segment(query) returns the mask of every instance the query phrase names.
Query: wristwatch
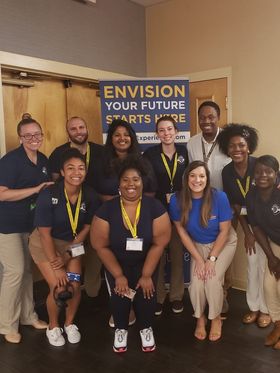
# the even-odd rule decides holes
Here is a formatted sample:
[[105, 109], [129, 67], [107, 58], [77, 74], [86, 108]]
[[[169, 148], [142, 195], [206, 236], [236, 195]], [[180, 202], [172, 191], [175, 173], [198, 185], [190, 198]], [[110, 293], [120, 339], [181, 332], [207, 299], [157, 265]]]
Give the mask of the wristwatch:
[[217, 257], [212, 255], [210, 256], [208, 256], [207, 259], [211, 261], [212, 262], [213, 262], [217, 261]]

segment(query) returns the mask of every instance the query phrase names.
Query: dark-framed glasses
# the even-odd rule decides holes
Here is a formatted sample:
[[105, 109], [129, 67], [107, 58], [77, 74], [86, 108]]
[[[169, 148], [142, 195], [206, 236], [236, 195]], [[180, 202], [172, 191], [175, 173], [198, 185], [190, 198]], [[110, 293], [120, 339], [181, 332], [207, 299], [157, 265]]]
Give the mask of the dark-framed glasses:
[[34, 137], [37, 140], [42, 140], [43, 136], [44, 136], [43, 133], [39, 132], [34, 134], [28, 134], [22, 135], [19, 137], [26, 139], [24, 140], [29, 141], [33, 139]]

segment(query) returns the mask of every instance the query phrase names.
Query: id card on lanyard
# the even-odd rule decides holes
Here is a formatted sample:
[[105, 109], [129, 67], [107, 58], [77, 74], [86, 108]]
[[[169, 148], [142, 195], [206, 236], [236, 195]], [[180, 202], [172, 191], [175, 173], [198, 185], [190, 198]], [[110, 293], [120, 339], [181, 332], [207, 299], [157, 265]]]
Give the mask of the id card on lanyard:
[[126, 241], [126, 251], [143, 251], [143, 239], [137, 237], [137, 223], [139, 219], [140, 215], [141, 207], [141, 198], [139, 201], [136, 210], [136, 214], [134, 223], [132, 224], [126, 211], [123, 202], [121, 198], [120, 199], [120, 203], [122, 216], [132, 236], [132, 238], [127, 238]]
[[[247, 176], [246, 180], [245, 189], [243, 187], [239, 179], [236, 179], [237, 184], [242, 195], [244, 199], [245, 201], [245, 199], [250, 187], [250, 176]], [[240, 215], [244, 216], [247, 215], [247, 209], [245, 205], [241, 207]]]

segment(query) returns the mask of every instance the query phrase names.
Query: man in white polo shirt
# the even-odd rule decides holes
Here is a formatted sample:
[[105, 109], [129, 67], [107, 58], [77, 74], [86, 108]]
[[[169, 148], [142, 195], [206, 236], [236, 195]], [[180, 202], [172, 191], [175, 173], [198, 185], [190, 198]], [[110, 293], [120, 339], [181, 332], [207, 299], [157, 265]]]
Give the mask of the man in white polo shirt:
[[220, 150], [216, 140], [220, 130], [218, 126], [218, 122], [220, 118], [220, 108], [214, 101], [205, 101], [200, 106], [198, 110], [199, 125], [201, 130], [201, 132], [191, 137], [187, 145], [189, 161], [200, 160], [206, 162], [210, 171], [211, 186], [219, 190], [223, 189], [221, 172], [224, 166], [232, 160], [220, 151]]

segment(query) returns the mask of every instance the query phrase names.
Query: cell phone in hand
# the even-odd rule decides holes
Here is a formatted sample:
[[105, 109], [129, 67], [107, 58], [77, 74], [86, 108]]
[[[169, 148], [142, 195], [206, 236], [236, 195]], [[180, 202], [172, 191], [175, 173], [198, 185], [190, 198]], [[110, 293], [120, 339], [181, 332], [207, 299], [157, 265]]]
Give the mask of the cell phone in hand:
[[133, 289], [129, 288], [128, 292], [125, 294], [124, 293], [125, 297], [126, 297], [130, 299], [131, 299], [132, 302], [136, 293], [137, 292]]

